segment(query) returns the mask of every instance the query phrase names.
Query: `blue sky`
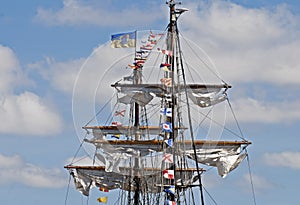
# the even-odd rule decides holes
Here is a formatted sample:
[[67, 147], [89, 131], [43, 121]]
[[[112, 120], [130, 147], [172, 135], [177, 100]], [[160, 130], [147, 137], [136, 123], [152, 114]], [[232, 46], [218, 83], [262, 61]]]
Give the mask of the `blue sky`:
[[[68, 173], [62, 168], [74, 154], [79, 146], [77, 135], [82, 125], [90, 119], [88, 113], [84, 114], [72, 112], [73, 92], [74, 83], [82, 65], [92, 52], [100, 48], [104, 51], [102, 68], [98, 68], [100, 73], [109, 65], [111, 60], [106, 48], [111, 34], [126, 31], [150, 29], [164, 30], [166, 26], [167, 20], [165, 0], [147, 1], [96, 0], [6, 1], [2, 0], [0, 10], [0, 121], [0, 203], [13, 205], [22, 204], [28, 205], [41, 203], [45, 205], [65, 203], [68, 181]], [[179, 19], [181, 31], [205, 50], [213, 60], [221, 76], [234, 87], [229, 93], [237, 116], [245, 136], [254, 143], [249, 148], [250, 159], [257, 204], [272, 205], [298, 205], [297, 195], [299, 191], [300, 167], [299, 129], [300, 115], [300, 34], [300, 2], [294, 0], [284, 1], [280, 0], [272, 1], [265, 0], [199, 1], [185, 0], [182, 6], [191, 9]], [[206, 174], [206, 188], [219, 204], [253, 204], [252, 196], [249, 187], [247, 162], [245, 160], [242, 165], [225, 179], [219, 179], [213, 171]], [[87, 76], [82, 82], [82, 89], [75, 94], [78, 101], [92, 97], [89, 82], [94, 76]], [[71, 185], [67, 204], [83, 204], [80, 195]], [[93, 196], [97, 197], [98, 192], [93, 192]], [[97, 204], [91, 199], [89, 204]]]

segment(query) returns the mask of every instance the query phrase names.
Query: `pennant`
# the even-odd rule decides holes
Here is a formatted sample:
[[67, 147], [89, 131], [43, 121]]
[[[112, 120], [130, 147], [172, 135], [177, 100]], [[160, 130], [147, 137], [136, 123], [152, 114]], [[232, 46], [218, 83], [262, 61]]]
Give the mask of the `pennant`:
[[172, 132], [172, 124], [169, 122], [165, 122], [167, 123], [163, 123], [162, 126], [162, 130], [166, 132]]
[[146, 44], [148, 45], [143, 45], [139, 48], [142, 50], [144, 50], [148, 51], [152, 50], [153, 46], [152, 48], [152, 45]]
[[116, 122], [112, 122], [112, 126], [122, 126], [122, 123], [118, 122], [114, 121]]
[[164, 140], [164, 141], [168, 146], [172, 147], [173, 143], [173, 140], [171, 139], [167, 139], [169, 140]]
[[126, 110], [123, 110], [119, 111], [115, 111], [114, 117], [115, 116], [120, 116], [124, 117], [125, 113]]
[[172, 56], [172, 51], [162, 49], [158, 48], [157, 49], [158, 51], [166, 55], [171, 56]]
[[166, 86], [169, 87], [172, 85], [172, 78], [163, 78], [159, 80], [161, 81], [160, 82]]
[[111, 47], [114, 48], [124, 48], [135, 47], [136, 43], [136, 32], [134, 31], [135, 32], [121, 33], [113, 35], [111, 35]]
[[163, 190], [167, 193], [169, 193], [174, 195], [175, 193], [175, 187], [176, 186], [172, 185], [168, 188], [167, 188]]
[[109, 192], [109, 190], [108, 189], [104, 187], [100, 187], [99, 190], [103, 192]]
[[163, 156], [163, 160], [162, 161], [170, 163], [173, 163], [173, 154], [167, 153], [166, 152]]
[[167, 200], [166, 205], [176, 205], [176, 202], [175, 201], [171, 201]]
[[165, 71], [170, 72], [171, 71], [170, 68], [171, 64], [164, 63], [163, 62], [160, 66], [161, 69]]
[[167, 179], [174, 179], [174, 170], [164, 170], [163, 172], [163, 176]]
[[172, 117], [172, 108], [161, 108], [160, 111], [161, 116], [162, 115], [166, 115], [168, 117]]
[[100, 203], [107, 203], [108, 197], [100, 197], [96, 200]]

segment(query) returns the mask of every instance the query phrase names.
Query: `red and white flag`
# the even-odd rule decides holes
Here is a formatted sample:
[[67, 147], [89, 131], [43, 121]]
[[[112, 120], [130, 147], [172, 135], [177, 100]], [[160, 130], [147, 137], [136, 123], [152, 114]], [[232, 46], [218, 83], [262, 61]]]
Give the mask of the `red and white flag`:
[[172, 78], [164, 78], [160, 79], [160, 82], [166, 86], [169, 87], [173, 86], [172, 85]]
[[172, 56], [172, 51], [168, 50], [164, 50], [164, 49], [157, 48], [158, 51], [166, 55], [171, 56]]
[[163, 176], [168, 179], [174, 179], [174, 170], [164, 170], [163, 172]]
[[166, 152], [163, 156], [163, 160], [164, 162], [173, 163], [173, 154], [167, 153]]
[[115, 111], [115, 115], [114, 113], [115, 116], [120, 116], [124, 117], [124, 114], [126, 110], [122, 110], [120, 111]]

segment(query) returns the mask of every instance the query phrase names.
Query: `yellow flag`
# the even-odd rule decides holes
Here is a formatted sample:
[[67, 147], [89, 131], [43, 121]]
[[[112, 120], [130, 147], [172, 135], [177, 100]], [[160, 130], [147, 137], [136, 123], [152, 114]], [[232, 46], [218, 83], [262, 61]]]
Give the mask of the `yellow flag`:
[[108, 197], [100, 197], [96, 200], [98, 200], [98, 202], [103, 203], [107, 203], [107, 201]]

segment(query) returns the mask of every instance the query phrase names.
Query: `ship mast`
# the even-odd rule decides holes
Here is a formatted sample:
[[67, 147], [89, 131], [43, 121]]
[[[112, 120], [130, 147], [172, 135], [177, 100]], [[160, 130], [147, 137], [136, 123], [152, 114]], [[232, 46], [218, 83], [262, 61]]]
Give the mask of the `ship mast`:
[[[171, 65], [171, 77], [166, 75], [170, 75], [169, 72], [165, 72], [166, 77], [172, 79], [172, 84], [170, 92], [172, 97], [172, 101], [168, 105], [172, 112], [172, 117], [166, 120], [172, 123], [172, 127], [175, 127], [175, 117], [174, 110], [176, 101], [175, 94], [175, 86], [174, 88], [175, 82], [175, 57], [174, 59], [175, 53], [175, 45], [178, 45], [179, 55], [180, 61], [185, 90], [187, 102], [188, 105], [188, 100], [186, 88], [186, 83], [183, 66], [181, 58], [181, 54], [179, 38], [178, 33], [177, 20], [180, 15], [187, 10], [185, 9], [176, 10], [175, 7], [176, 4], [181, 4], [181, 2], [175, 2], [174, 0], [170, 0], [167, 4], [169, 5], [170, 9], [170, 15], [169, 17], [170, 21], [168, 27], [167, 46], [167, 50], [174, 54], [166, 57], [166, 61]], [[195, 158], [196, 166], [198, 176], [200, 192], [200, 196], [201, 204], [204, 205], [204, 200], [203, 189], [202, 185], [200, 169], [198, 165], [197, 156]], [[188, 107], [188, 112], [191, 136], [194, 153], [196, 155], [196, 149], [194, 143], [193, 129], [192, 127], [190, 115], [189, 104]], [[177, 132], [170, 132], [170, 137], [174, 143], [177, 136]], [[176, 176], [176, 166], [175, 162], [176, 162], [175, 158], [176, 154], [174, 149], [173, 153], [174, 159], [174, 176]], [[175, 195], [171, 195], [171, 200], [175, 202]], [[175, 178], [174, 180], [174, 186], [175, 184]], [[178, 73], [178, 68], [177, 71]]]
[[[171, 72], [165, 72], [165, 77], [167, 78], [171, 78], [172, 80], [172, 86], [168, 89], [169, 93], [171, 93], [171, 100], [167, 105], [168, 108], [171, 108], [172, 112], [172, 113], [171, 117], [167, 117], [166, 121], [170, 123], [171, 123], [173, 131], [165, 134], [170, 136], [165, 136], [165, 139], [172, 139], [173, 142], [175, 142], [175, 138], [176, 138], [174, 130], [175, 124], [174, 115], [175, 117], [174, 109], [175, 107], [174, 102], [175, 104], [174, 86], [175, 82], [174, 81], [174, 60], [173, 55], [167, 55], [166, 58], [166, 62], [171, 65], [170, 70], [171, 68]], [[168, 3], [170, 10], [169, 15], [169, 21], [167, 37], [166, 41], [167, 45], [167, 50], [172, 52], [173, 54], [174, 52], [174, 41], [176, 26], [176, 20], [177, 20], [175, 12], [175, 5], [177, 4], [174, 0], [170, 0]], [[174, 178], [171, 182], [173, 186], [175, 186], [176, 166], [175, 161], [176, 163], [175, 154], [175, 150], [171, 148], [171, 151], [173, 155], [173, 162], [174, 162], [173, 166], [174, 174]], [[170, 199], [171, 201], [175, 201], [175, 193], [174, 195], [170, 194]]]
[[[140, 192], [140, 186], [141, 188], [140, 180], [140, 176], [138, 172], [139, 168], [140, 159], [139, 157], [135, 157], [134, 159], [134, 163], [133, 170], [132, 170], [134, 175], [133, 180], [134, 187], [135, 187], [133, 199], [133, 203], [134, 205], [138, 205], [139, 204]], [[140, 126], [140, 107], [138, 103], [136, 102], [135, 101], [133, 105], [134, 109], [133, 108], [134, 116], [134, 122], [133, 127], [134, 125], [134, 130], [138, 130]], [[142, 82], [142, 77], [141, 72], [143, 71], [139, 68], [133, 70], [133, 84], [141, 84]], [[136, 141], [140, 140], [140, 136], [138, 131], [134, 135], [134, 140]], [[128, 196], [128, 201], [130, 201], [130, 196], [131, 198], [130, 190]], [[136, 58], [136, 51], [135, 52], [135, 60]], [[135, 44], [135, 48], [136, 50], [136, 45]]]

